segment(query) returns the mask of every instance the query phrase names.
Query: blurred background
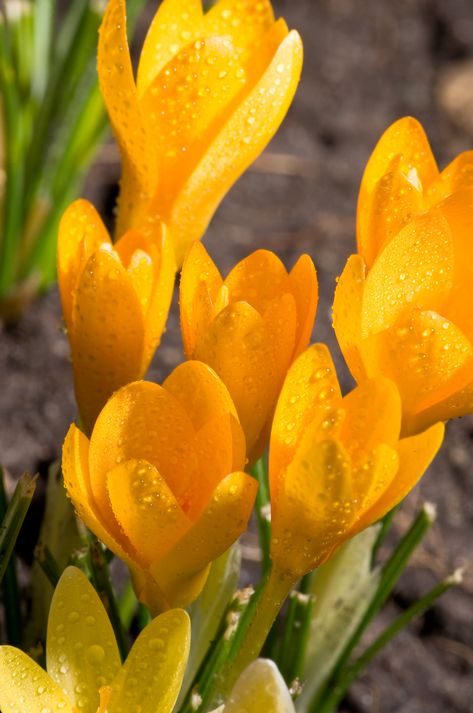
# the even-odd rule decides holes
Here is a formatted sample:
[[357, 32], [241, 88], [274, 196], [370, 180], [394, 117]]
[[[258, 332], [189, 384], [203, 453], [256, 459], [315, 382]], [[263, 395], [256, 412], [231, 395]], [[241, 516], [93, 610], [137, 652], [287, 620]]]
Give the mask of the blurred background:
[[[473, 148], [473, 2], [466, 0], [404, 0], [276, 0], [275, 8], [303, 37], [306, 55], [302, 81], [291, 111], [275, 140], [224, 200], [204, 241], [208, 250], [223, 272], [256, 248], [273, 249], [290, 268], [302, 252], [310, 253], [317, 266], [321, 293], [314, 340], [328, 342], [338, 360], [346, 389], [351, 383], [341, 361], [331, 328], [331, 305], [335, 283], [349, 254], [355, 251], [355, 212], [358, 188], [364, 166], [378, 138], [388, 125], [403, 115], [412, 114], [423, 123], [440, 166], [444, 167], [457, 153]], [[438, 506], [438, 520], [403, 577], [381, 618], [383, 623], [407, 607], [439, 579], [461, 565], [467, 567], [464, 584], [449, 593], [415, 625], [397, 637], [354, 686], [341, 709], [347, 713], [467, 713], [473, 697], [473, 576], [471, 560], [473, 520], [473, 417], [449, 424], [445, 446], [419, 487], [411, 494], [395, 521], [393, 537], [403, 531], [422, 501], [429, 500]], [[57, 459], [68, 424], [75, 417], [67, 339], [63, 332], [56, 288], [33, 304], [19, 322], [0, 329], [0, 460], [16, 478], [23, 471], [46, 473], [50, 463]], [[119, 174], [118, 153], [110, 141], [101, 150], [82, 190], [111, 224]], [[166, 334], [150, 372], [150, 378], [160, 380], [182, 359], [176, 294]], [[252, 564], [257, 558], [256, 537], [250, 533], [245, 541], [246, 583], [251, 580]], [[135, 44], [138, 48], [158, 3], [150, 1], [138, 25]], [[35, 537], [33, 512], [23, 553], [30, 557]], [[42, 510], [41, 487], [35, 508]]]

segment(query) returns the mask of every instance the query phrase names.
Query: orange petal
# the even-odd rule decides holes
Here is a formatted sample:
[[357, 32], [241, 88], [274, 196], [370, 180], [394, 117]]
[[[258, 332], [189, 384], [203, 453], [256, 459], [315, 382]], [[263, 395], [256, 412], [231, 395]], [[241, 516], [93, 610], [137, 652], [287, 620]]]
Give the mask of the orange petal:
[[465, 151], [457, 156], [440, 174], [435, 182], [429, 186], [426, 195], [426, 200], [429, 205], [434, 205], [457, 191], [464, 189], [468, 189], [473, 187], [473, 151]]
[[168, 554], [151, 568], [152, 574], [170, 602], [175, 606], [185, 606], [198, 596], [206, 578], [205, 572], [208, 564], [225, 552], [246, 528], [252, 510], [257, 488], [256, 480], [244, 473], [233, 473], [225, 478], [216, 489], [205, 511], [194, 525]]
[[[463, 368], [458, 375], [459, 383], [454, 379], [446, 385], [449, 387], [450, 395], [439, 400], [431, 406], [409, 416], [405, 429], [409, 433], [417, 433], [439, 421], [443, 421], [473, 413], [473, 360], [470, 360], [463, 371]], [[466, 377], [467, 379], [466, 383], [463, 383]]]
[[130, 460], [117, 466], [107, 474], [107, 483], [111, 506], [118, 523], [143, 560], [148, 566], [169, 550], [190, 526], [190, 522], [180, 507], [174, 495], [157, 469], [144, 460]]
[[274, 15], [270, 0], [262, 0], [256, 3], [252, 0], [219, 0], [205, 16], [205, 32], [211, 34], [217, 34], [231, 37], [237, 47], [243, 47], [248, 50], [261, 39], [263, 34], [274, 24]]
[[89, 458], [91, 486], [96, 500], [102, 510], [107, 508], [108, 498], [106, 474], [121, 463], [134, 459], [144, 459], [156, 468], [165, 479], [181, 506], [185, 509], [188, 489], [197, 476], [198, 470], [197, 457], [191, 445], [194, 434], [192, 423], [179, 403], [167, 390], [156, 384], [148, 382], [135, 382], [119, 390], [108, 402], [98, 418], [91, 438]]
[[341, 429], [340, 438], [355, 463], [366, 454], [373, 450], [379, 442], [394, 446], [397, 442], [399, 437], [401, 425], [402, 404], [398, 389], [393, 381], [382, 377], [376, 379], [364, 381], [343, 398], [341, 406], [347, 413]]
[[273, 421], [270, 445], [270, 472], [272, 501], [277, 505], [279, 484], [282, 474], [290, 462], [307, 427], [319, 414], [319, 421], [327, 407], [337, 403], [342, 399], [335, 370], [330, 354], [326, 346], [322, 344], [316, 344], [308, 348], [290, 367], [280, 393]]
[[452, 283], [454, 259], [451, 232], [447, 222], [438, 210], [433, 210], [428, 213], [414, 219], [389, 243], [384, 247], [367, 276], [364, 289], [361, 331], [363, 338], [392, 326], [405, 309], [415, 306], [421, 309], [437, 310], [441, 305]]
[[318, 284], [316, 270], [313, 262], [309, 255], [303, 254], [299, 259], [289, 274], [289, 282], [292, 293], [296, 301], [297, 316], [296, 333], [296, 344], [294, 354], [296, 358], [308, 345], [312, 332], [317, 309], [318, 297]]
[[399, 467], [399, 457], [396, 449], [383, 443], [376, 445], [368, 456], [353, 469], [352, 482], [354, 496], [357, 503], [355, 523], [349, 529], [350, 535], [359, 529], [357, 524], [360, 514], [370, 509], [390, 486], [397, 474]]
[[160, 5], [149, 28], [140, 56], [137, 79], [138, 92], [141, 97], [164, 66], [186, 45], [202, 36], [203, 32], [203, 16], [201, 0], [164, 0]]
[[89, 441], [76, 426], [72, 424], [64, 441], [62, 457], [62, 468], [66, 490], [78, 515], [92, 532], [112, 551], [130, 567], [136, 555], [114, 519], [113, 514], [106, 519], [102, 515], [95, 502], [91, 493], [88, 462], [89, 448]]
[[219, 291], [223, 283], [219, 272], [203, 245], [198, 242], [194, 242], [188, 252], [182, 268], [180, 287], [180, 307], [181, 327], [185, 353], [188, 358], [192, 358], [195, 348], [196, 341], [207, 329], [214, 315], [214, 305]]
[[405, 497], [416, 484], [428, 467], [442, 444], [444, 433], [444, 424], [438, 423], [418, 435], [402, 439], [397, 446], [399, 458], [399, 469], [391, 484], [378, 500], [365, 512], [356, 524], [356, 530], [359, 531], [382, 517]]
[[95, 419], [107, 400], [116, 389], [142, 376], [141, 365], [144, 346], [144, 324], [140, 305], [128, 273], [113, 253], [100, 249], [91, 256], [82, 272], [76, 292], [73, 315], [74, 333], [72, 348], [76, 396], [81, 416], [87, 432], [91, 432]]
[[64, 317], [68, 330], [72, 331], [73, 294], [84, 266], [90, 255], [103, 245], [111, 245], [111, 241], [107, 231], [100, 217], [92, 204], [85, 200], [81, 199], [72, 203], [63, 214], [59, 227], [58, 236], [58, 280]]
[[123, 168], [119, 214], [117, 222], [117, 234], [122, 235], [129, 227], [133, 227], [134, 202], [144, 203], [151, 195], [156, 183], [157, 175], [157, 165], [152, 142], [145, 119], [139, 105], [138, 98], [129, 51], [126, 30], [126, 9], [125, 0], [109, 0], [100, 29], [98, 47], [97, 66], [101, 91], [123, 159]]
[[263, 315], [272, 300], [291, 290], [287, 272], [282, 262], [273, 252], [266, 250], [257, 250], [241, 261], [234, 267], [226, 278], [223, 284], [228, 288], [230, 302], [246, 301], [262, 315]]
[[176, 247], [176, 262], [181, 265], [187, 247], [193, 240], [200, 239], [219, 203], [232, 185], [260, 153], [275, 133], [287, 112], [297, 87], [302, 66], [302, 42], [297, 32], [291, 32], [281, 44], [272, 61], [262, 76], [237, 108], [233, 111], [225, 124], [213, 140], [163, 217], [173, 231]]

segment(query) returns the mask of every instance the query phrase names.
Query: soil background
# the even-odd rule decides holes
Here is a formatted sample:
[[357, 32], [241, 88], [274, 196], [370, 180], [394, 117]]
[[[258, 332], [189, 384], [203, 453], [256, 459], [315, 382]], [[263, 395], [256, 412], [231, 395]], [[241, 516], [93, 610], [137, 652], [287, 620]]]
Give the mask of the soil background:
[[[441, 168], [462, 151], [473, 147], [473, 4], [472, 0], [279, 0], [274, 7], [303, 36], [306, 52], [305, 70], [296, 100], [280, 132], [263, 155], [230, 192], [217, 213], [205, 239], [205, 245], [223, 272], [256, 248], [272, 248], [290, 268], [302, 251], [311, 254], [317, 266], [321, 293], [314, 339], [329, 343], [338, 360], [346, 389], [351, 383], [338, 352], [331, 328], [331, 304], [335, 282], [349, 254], [355, 251], [355, 208], [359, 183], [365, 163], [379, 136], [390, 123], [402, 115], [415, 115], [425, 126]], [[406, 501], [394, 524], [393, 539], [403, 532], [424, 500], [435, 502], [438, 508], [438, 520], [394, 591], [393, 596], [374, 628], [378, 630], [442, 578], [461, 566], [466, 568], [464, 581], [383, 651], [355, 684], [340, 709], [346, 713], [466, 713], [473, 710], [473, 578], [472, 559], [473, 493], [473, 418], [466, 417], [448, 425], [445, 444], [426, 477]], [[62, 439], [75, 414], [67, 340], [63, 332], [57, 290], [37, 300], [19, 323], [0, 331], [0, 460], [16, 478], [23, 470], [45, 474], [49, 464], [59, 457]], [[119, 172], [116, 150], [108, 143], [101, 152], [87, 180], [84, 192], [110, 222]], [[150, 371], [150, 379], [160, 380], [182, 359], [176, 294], [167, 332]], [[245, 582], [252, 580], [257, 555], [256, 535], [249, 533], [245, 540]], [[33, 511], [22, 547], [26, 556], [32, 552], [36, 522]], [[42, 511], [42, 487], [38, 489], [35, 512]], [[141, 36], [147, 24], [146, 17], [138, 29]], [[148, 18], [157, 3], [149, 3]]]

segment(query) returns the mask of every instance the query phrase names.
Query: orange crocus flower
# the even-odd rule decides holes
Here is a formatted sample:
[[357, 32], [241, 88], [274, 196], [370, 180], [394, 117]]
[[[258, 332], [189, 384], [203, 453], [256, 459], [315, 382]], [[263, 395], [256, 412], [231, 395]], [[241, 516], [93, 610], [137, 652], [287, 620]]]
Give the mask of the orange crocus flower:
[[290, 368], [277, 404], [271, 433], [269, 463], [272, 517], [271, 557], [277, 572], [292, 581], [324, 563], [345, 541], [380, 518], [404, 498], [423, 474], [439, 448], [443, 439], [444, 427], [440, 422], [419, 435], [400, 439], [401, 417], [401, 402], [395, 383], [383, 377], [366, 381], [342, 398], [330, 352], [325, 345], [315, 344], [304, 352]]
[[226, 388], [214, 372], [205, 364], [190, 361], [178, 366], [161, 386], [148, 382], [133, 382], [115, 393], [98, 416], [90, 440], [76, 426], [71, 425], [64, 444], [62, 464], [66, 488], [78, 514], [86, 524], [131, 569], [137, 596], [155, 612], [173, 606], [185, 606], [197, 597], [205, 582], [211, 562], [229, 548], [246, 527], [252, 509], [257, 487], [256, 480], [242, 472], [245, 461], [245, 441], [233, 404]]
[[181, 265], [188, 245], [202, 236], [219, 203], [232, 185], [261, 152], [279, 127], [289, 107], [298, 84], [302, 65], [302, 42], [296, 31], [289, 32], [283, 19], [275, 22], [270, 0], [220, 0], [204, 15], [201, 0], [163, 0], [155, 16], [141, 52], [136, 83], [134, 78], [127, 41], [125, 0], [110, 0], [101, 27], [98, 52], [98, 68], [100, 85], [122, 157], [123, 165], [117, 225], [118, 235], [157, 217], [170, 226], [175, 246], [177, 265]]
[[236, 265], [224, 280], [201, 243], [195, 243], [189, 251], [182, 270], [180, 294], [181, 325], [184, 347], [187, 358], [200, 360], [208, 364], [217, 372], [228, 388], [237, 409], [246, 438], [248, 455], [251, 462], [257, 458], [264, 447], [273, 410], [286, 373], [294, 358], [303, 351], [309, 341], [316, 313], [318, 290], [315, 268], [309, 256], [303, 255], [289, 274], [275, 253], [264, 250], [256, 251]]
[[159, 343], [165, 326], [174, 287], [175, 265], [172, 246], [164, 225], [157, 225], [151, 235], [129, 230], [114, 246], [94, 206], [84, 200], [78, 200], [67, 209], [60, 224], [58, 243], [58, 278], [64, 317], [67, 327], [72, 356], [76, 399], [84, 429], [90, 433], [98, 413], [115, 390], [130, 382], [143, 377]]
[[445, 169], [439, 173], [423, 130], [414, 119], [406, 118], [395, 123], [382, 137], [367, 165], [361, 186], [358, 208], [358, 254], [350, 257], [339, 281], [334, 300], [334, 327], [342, 350], [353, 376], [359, 382], [382, 374], [394, 380], [401, 394], [404, 415], [403, 430], [405, 434], [418, 432], [431, 424], [473, 411], [473, 325], [469, 298], [473, 276], [473, 152], [462, 153]]

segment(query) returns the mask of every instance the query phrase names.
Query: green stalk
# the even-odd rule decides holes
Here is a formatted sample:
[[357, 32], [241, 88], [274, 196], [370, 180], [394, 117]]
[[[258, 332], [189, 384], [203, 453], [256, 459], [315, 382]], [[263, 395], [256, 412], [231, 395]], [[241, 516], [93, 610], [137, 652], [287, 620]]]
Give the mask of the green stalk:
[[271, 534], [270, 507], [270, 498], [269, 485], [267, 471], [267, 458], [263, 455], [255, 464], [251, 470], [253, 476], [258, 482], [259, 486], [256, 497], [255, 509], [257, 521], [260, 545], [262, 553], [262, 572], [264, 578], [271, 568], [270, 550]]
[[0, 527], [0, 581], [2, 580], [9, 562], [20, 530], [32, 500], [36, 485], [36, 477], [32, 478], [25, 473], [19, 480], [7, 508]]
[[373, 567], [380, 547], [384, 541], [391, 527], [394, 518], [397, 512], [399, 511], [400, 505], [398, 505], [393, 508], [381, 519], [380, 523], [381, 527], [380, 527], [378, 535], [373, 545], [371, 562]]
[[320, 706], [327, 694], [341, 676], [348, 663], [353, 651], [358, 644], [367, 627], [383, 606], [407, 564], [410, 558], [434, 521], [436, 515], [434, 507], [426, 502], [411, 527], [399, 543], [383, 569], [378, 587], [364, 615], [342, 653], [332, 674], [325, 685], [312, 700], [308, 708], [309, 713], [320, 713]]
[[[22, 641], [22, 621], [19, 590], [16, 571], [16, 563], [14, 554], [13, 553], [6, 567], [4, 578], [2, 582], [2, 594], [5, 610], [5, 623], [8, 643], [15, 646], [20, 646]], [[6, 514], [8, 506], [4, 483], [4, 470], [0, 468], [0, 518], [2, 521]]]
[[55, 0], [35, 0], [34, 7], [34, 35], [33, 54], [34, 58], [32, 67], [31, 86], [32, 94], [35, 98], [37, 102], [41, 101], [45, 93], [49, 77], [50, 71], [51, 49], [53, 45], [52, 39], [52, 35], [56, 5]]
[[124, 591], [118, 602], [118, 608], [121, 622], [124, 631], [128, 631], [137, 612], [138, 608], [138, 602], [133, 587], [132, 582], [128, 581]]
[[394, 637], [414, 619], [422, 614], [441, 596], [449, 589], [462, 582], [462, 574], [459, 570], [438, 585], [399, 616], [382, 633], [349, 668], [347, 668], [341, 677], [329, 691], [317, 709], [317, 713], [334, 713], [350, 686], [363, 670], [372, 660], [389, 642]]
[[36, 560], [47, 577], [54, 589], [57, 585], [61, 575], [61, 571], [57, 562], [48, 546], [44, 545], [40, 542], [39, 542], [35, 549], [34, 555]]
[[295, 603], [294, 616], [287, 646], [287, 651], [285, 651], [285, 670], [284, 672], [287, 683], [291, 684], [295, 679], [299, 678], [303, 675], [307, 648], [311, 631], [311, 624], [315, 601], [315, 596], [294, 591], [294, 598]]

